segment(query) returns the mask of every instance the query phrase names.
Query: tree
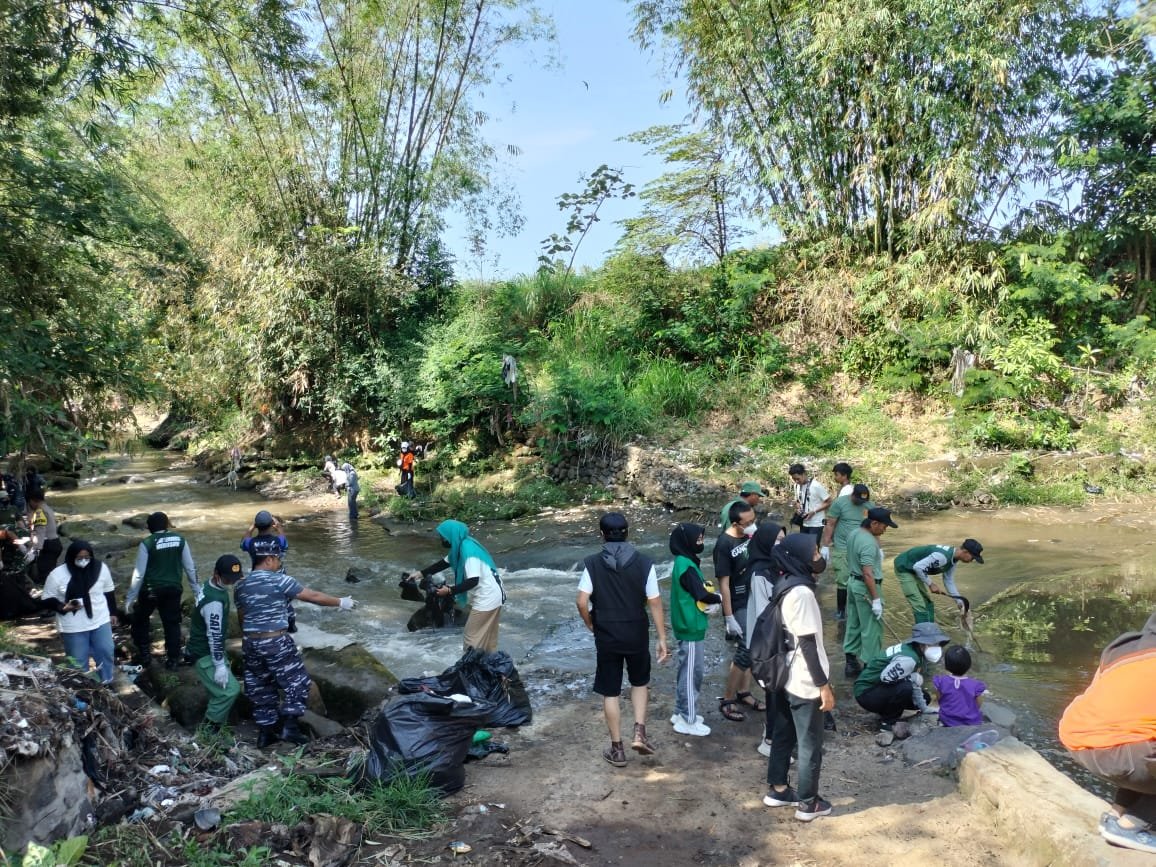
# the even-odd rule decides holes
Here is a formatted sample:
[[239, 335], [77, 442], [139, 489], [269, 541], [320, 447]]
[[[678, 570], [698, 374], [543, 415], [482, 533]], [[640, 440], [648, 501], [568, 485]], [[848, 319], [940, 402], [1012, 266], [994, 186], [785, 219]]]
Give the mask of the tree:
[[1008, 181], [1014, 186], [1034, 164], [1024, 156], [1034, 152], [1054, 105], [1053, 85], [1064, 77], [1066, 29], [1083, 14], [1072, 0], [732, 0], [635, 0], [637, 38], [646, 47], [661, 39], [671, 43], [677, 69], [686, 76], [692, 102], [743, 156], [745, 169], [774, 217], [791, 237], [854, 235], [867, 238], [874, 249], [892, 254], [935, 236], [961, 237], [985, 225], [984, 216]]
[[734, 241], [746, 233], [734, 223], [737, 209], [737, 171], [725, 153], [721, 135], [706, 131], [687, 130], [685, 125], [663, 125], [631, 134], [625, 140], [648, 145], [648, 154], [662, 156], [664, 163], [676, 168], [645, 185], [638, 195], [644, 206], [640, 216], [622, 221], [625, 233], [619, 244], [643, 252], [684, 250], [693, 258], [704, 253], [722, 265]]
[[629, 198], [636, 195], [633, 185], [624, 181], [623, 170], [602, 164], [587, 177], [581, 179], [586, 183], [584, 189], [576, 193], [562, 193], [557, 200], [558, 209], [563, 211], [570, 210], [565, 235], [553, 233], [541, 242], [543, 254], [538, 257], [542, 269], [550, 269], [553, 265], [553, 256], [563, 252], [571, 253], [562, 276], [564, 281], [571, 274], [577, 252], [583, 240], [599, 218], [598, 214], [603, 204], [613, 198]]

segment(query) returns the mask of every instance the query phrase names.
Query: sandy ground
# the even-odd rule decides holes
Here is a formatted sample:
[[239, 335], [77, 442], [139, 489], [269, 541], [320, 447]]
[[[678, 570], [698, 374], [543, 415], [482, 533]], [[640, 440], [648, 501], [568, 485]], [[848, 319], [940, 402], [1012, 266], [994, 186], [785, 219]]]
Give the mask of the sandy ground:
[[[646, 758], [628, 750], [629, 766], [615, 769], [600, 757], [608, 739], [601, 712], [601, 699], [589, 692], [590, 677], [556, 677], [574, 696], [538, 699], [534, 724], [516, 732], [494, 732], [494, 738], [510, 746], [509, 756], [493, 755], [467, 766], [467, 786], [447, 802], [454, 819], [432, 840], [409, 849], [415, 860], [449, 856], [448, 842], [467, 842], [473, 850], [453, 860], [473, 864], [543, 864], [510, 844], [527, 826], [553, 828], [591, 843], [588, 849], [571, 842], [565, 844], [578, 863], [589, 865], [859, 865], [863, 864], [1012, 865], [1035, 863], [994, 832], [991, 823], [957, 793], [954, 779], [925, 767], [906, 767], [896, 750], [875, 745], [875, 720], [857, 707], [840, 669], [836, 679], [838, 733], [827, 733], [820, 790], [834, 806], [833, 815], [807, 824], [794, 819], [794, 809], [764, 807], [767, 760], [757, 753], [763, 715], [751, 713], [743, 723], [726, 721], [712, 698], [722, 693], [722, 641], [717, 641], [715, 670], [708, 673], [701, 712], [713, 733], [704, 739], [679, 735], [672, 730], [674, 664], [655, 668], [648, 728], [658, 753]], [[527, 671], [523, 675], [530, 687], [550, 674]], [[631, 731], [632, 715], [624, 710], [623, 732]]]

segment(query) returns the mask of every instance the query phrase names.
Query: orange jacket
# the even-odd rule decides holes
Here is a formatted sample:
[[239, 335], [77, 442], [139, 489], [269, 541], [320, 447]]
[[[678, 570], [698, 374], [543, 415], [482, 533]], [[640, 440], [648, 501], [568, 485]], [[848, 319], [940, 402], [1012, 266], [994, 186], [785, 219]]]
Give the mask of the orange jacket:
[[1106, 648], [1094, 679], [1085, 692], [1073, 700], [1066, 709], [1059, 723], [1059, 737], [1064, 746], [1073, 751], [1108, 748], [1148, 741], [1156, 741], [1156, 648], [1156, 614], [1153, 614], [1142, 633], [1128, 633], [1120, 637]]
[[414, 454], [411, 452], [406, 452], [401, 455], [401, 470], [404, 472], [408, 472], [412, 471], [414, 462]]

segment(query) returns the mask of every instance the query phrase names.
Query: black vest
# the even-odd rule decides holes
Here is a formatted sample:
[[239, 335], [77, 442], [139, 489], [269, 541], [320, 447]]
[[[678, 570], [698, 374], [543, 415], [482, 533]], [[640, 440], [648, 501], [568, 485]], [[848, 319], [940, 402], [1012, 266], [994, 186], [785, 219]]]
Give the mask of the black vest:
[[600, 553], [585, 558], [584, 565], [593, 585], [591, 600], [596, 643], [609, 649], [626, 653], [646, 650], [649, 645], [649, 623], [647, 611], [646, 583], [653, 565], [649, 558], [636, 552], [632, 559], [619, 571], [608, 566]]

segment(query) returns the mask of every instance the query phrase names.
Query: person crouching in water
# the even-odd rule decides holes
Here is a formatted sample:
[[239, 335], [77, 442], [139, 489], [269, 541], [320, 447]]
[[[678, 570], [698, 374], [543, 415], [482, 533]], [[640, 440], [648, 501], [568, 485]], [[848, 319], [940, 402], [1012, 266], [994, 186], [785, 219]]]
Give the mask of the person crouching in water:
[[190, 617], [188, 642], [186, 648], [187, 655], [192, 661], [197, 675], [209, 696], [203, 727], [211, 732], [218, 731], [228, 723], [230, 711], [240, 692], [240, 686], [230, 670], [225, 650], [230, 604], [229, 589], [244, 577], [240, 561], [234, 555], [222, 555], [216, 562], [212, 576], [203, 588], [203, 594]]
[[448, 552], [445, 558], [421, 570], [411, 573], [409, 577], [419, 581], [447, 568], [453, 568], [454, 586], [443, 585], [434, 592], [442, 598], [454, 593], [460, 605], [465, 605], [467, 591], [475, 591], [464, 630], [463, 649], [476, 648], [486, 652], [497, 651], [501, 609], [506, 600], [506, 595], [496, 567], [490, 554], [477, 540], [470, 536], [468, 528], [463, 522], [446, 520], [437, 525], [436, 532]]
[[697, 713], [697, 700], [703, 677], [703, 647], [709, 614], [721, 611], [721, 596], [712, 588], [706, 588], [700, 565], [700, 556], [704, 547], [704, 527], [690, 523], [680, 523], [672, 531], [668, 545], [675, 558], [671, 579], [670, 610], [672, 631], [678, 644], [678, 672], [676, 682], [675, 713], [671, 720], [674, 730], [682, 735], [707, 736], [711, 730]]
[[[250, 551], [255, 565], [249, 576], [237, 584], [234, 594], [243, 635], [242, 648], [245, 690], [253, 706], [253, 716], [260, 730], [257, 741], [258, 748], [266, 748], [280, 739], [301, 745], [309, 739], [299, 728], [298, 720], [306, 710], [310, 681], [299, 651], [288, 631], [287, 603], [294, 598], [321, 606], [353, 610], [357, 603], [350, 597], [338, 598], [303, 586], [295, 579], [281, 572], [282, 549], [276, 537], [259, 536], [252, 541]], [[278, 690], [283, 691], [283, 699], [279, 699]]]

